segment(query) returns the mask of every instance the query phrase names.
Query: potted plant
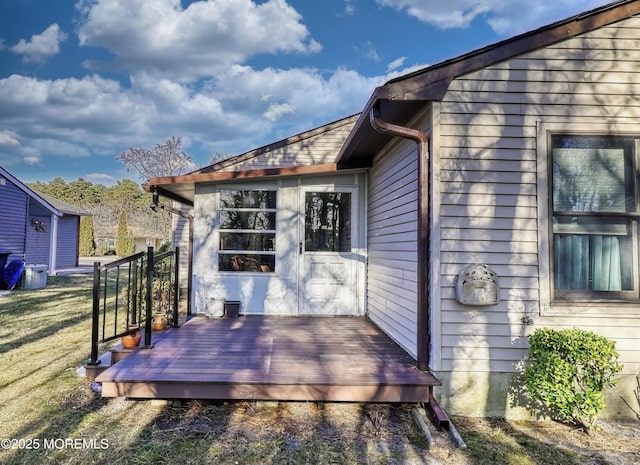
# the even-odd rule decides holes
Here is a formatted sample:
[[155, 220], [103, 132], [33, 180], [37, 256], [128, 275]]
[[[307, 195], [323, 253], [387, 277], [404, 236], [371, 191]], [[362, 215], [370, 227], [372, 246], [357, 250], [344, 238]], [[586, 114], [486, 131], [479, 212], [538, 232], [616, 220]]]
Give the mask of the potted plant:
[[141, 336], [140, 329], [139, 331], [139, 327], [136, 323], [135, 325], [128, 325], [127, 328], [128, 334], [125, 334], [121, 339], [122, 344], [124, 349], [132, 349], [136, 347], [140, 344]]
[[160, 331], [165, 330], [168, 324], [168, 320], [166, 314], [163, 312], [156, 312], [153, 316], [151, 326], [152, 324], [152, 329], [155, 331]]

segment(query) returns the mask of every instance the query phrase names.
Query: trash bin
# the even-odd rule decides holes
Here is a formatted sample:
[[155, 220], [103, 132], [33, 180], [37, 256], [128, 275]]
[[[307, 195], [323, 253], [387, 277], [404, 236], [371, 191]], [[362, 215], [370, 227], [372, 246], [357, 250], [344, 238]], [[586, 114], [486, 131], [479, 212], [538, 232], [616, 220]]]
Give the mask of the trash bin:
[[8, 257], [13, 252], [5, 250], [0, 250], [0, 275], [2, 275], [2, 273], [6, 265], [8, 258]]
[[25, 266], [24, 274], [23, 289], [36, 289], [45, 287], [47, 282], [47, 276], [48, 266], [45, 264], [29, 264]]

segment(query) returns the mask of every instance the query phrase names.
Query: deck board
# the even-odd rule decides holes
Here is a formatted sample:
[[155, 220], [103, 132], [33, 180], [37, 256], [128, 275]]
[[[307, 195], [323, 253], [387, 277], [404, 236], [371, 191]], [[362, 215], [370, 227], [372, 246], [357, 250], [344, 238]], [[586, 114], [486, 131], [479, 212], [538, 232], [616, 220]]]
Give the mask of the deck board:
[[180, 327], [159, 336], [154, 333], [154, 348], [137, 351], [100, 374], [96, 380], [102, 383], [104, 397], [244, 399], [421, 402], [428, 401], [431, 387], [441, 384], [431, 373], [418, 371], [414, 360], [365, 317], [296, 317], [248, 316], [235, 319], [193, 318]]

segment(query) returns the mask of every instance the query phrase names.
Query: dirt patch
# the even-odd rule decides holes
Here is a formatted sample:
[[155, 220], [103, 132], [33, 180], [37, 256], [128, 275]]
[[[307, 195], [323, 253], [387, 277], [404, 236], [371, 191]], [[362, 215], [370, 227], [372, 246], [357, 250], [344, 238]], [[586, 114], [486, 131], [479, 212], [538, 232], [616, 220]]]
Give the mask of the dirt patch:
[[[513, 463], [504, 459], [510, 454], [525, 456], [531, 459], [533, 463], [601, 465], [629, 465], [640, 464], [640, 422], [617, 422], [609, 420], [600, 420], [595, 431], [590, 434], [585, 433], [582, 429], [550, 421], [528, 422], [509, 422], [497, 419], [482, 419], [462, 417], [454, 417], [453, 421], [469, 446], [470, 455], [474, 458], [473, 464]], [[532, 463], [523, 461], [514, 463]]]

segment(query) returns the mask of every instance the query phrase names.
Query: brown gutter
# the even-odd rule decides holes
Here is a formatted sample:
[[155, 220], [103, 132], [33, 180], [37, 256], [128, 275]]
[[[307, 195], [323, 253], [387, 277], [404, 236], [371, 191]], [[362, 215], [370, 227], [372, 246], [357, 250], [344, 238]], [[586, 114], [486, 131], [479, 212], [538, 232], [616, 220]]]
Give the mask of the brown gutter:
[[429, 196], [431, 181], [431, 171], [429, 167], [428, 136], [422, 131], [389, 123], [381, 119], [378, 107], [372, 107], [369, 113], [369, 118], [371, 125], [376, 131], [386, 134], [412, 140], [417, 143], [418, 159], [418, 191], [417, 260], [418, 269], [417, 284], [418, 288], [417, 305], [417, 366], [419, 370], [426, 372], [429, 368], [429, 361], [431, 340], [430, 319], [430, 255], [429, 251], [430, 239], [430, 202]]

